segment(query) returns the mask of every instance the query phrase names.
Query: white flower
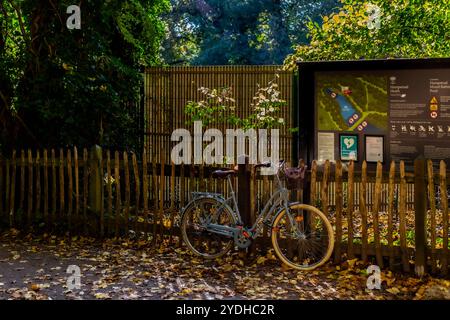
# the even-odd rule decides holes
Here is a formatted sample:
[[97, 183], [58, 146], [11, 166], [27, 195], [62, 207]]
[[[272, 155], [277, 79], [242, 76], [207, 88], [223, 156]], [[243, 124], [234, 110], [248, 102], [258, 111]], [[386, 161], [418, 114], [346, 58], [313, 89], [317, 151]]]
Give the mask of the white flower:
[[283, 118], [279, 118], [278, 121], [279, 122], [277, 123], [284, 124], [284, 119]]
[[269, 110], [269, 112], [274, 112], [274, 108], [272, 107], [270, 107]]

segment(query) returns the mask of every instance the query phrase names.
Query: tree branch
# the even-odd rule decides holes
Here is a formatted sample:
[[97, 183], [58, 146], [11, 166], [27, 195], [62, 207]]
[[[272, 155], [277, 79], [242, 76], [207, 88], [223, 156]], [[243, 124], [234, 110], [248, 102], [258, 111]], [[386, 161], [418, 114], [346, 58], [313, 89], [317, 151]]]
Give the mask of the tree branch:
[[65, 25], [61, 16], [59, 12], [59, 11], [55, 5], [52, 0], [49, 0], [50, 5], [52, 6], [58, 17], [60, 21], [62, 29], [63, 29]]
[[25, 26], [21, 12], [20, 8], [11, 0], [8, 0], [8, 1], [12, 7], [13, 7], [16, 12], [22, 35], [27, 42], [27, 39], [29, 43], [29, 38], [26, 32]]

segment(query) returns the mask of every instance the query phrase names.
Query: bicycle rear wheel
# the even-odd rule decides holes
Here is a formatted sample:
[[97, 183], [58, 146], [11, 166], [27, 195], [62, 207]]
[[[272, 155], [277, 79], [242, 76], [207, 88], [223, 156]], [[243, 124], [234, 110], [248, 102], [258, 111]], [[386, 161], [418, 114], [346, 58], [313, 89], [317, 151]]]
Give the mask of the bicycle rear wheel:
[[181, 231], [184, 242], [193, 253], [206, 259], [213, 259], [221, 257], [225, 254], [232, 248], [234, 240], [232, 238], [209, 231], [206, 228], [207, 224], [217, 224], [227, 226], [235, 226], [236, 222], [228, 206], [214, 198], [205, 198], [197, 198], [189, 204], [183, 214], [181, 222]]
[[272, 242], [275, 252], [280, 260], [287, 265], [296, 269], [306, 271], [312, 270], [324, 264], [330, 257], [332, 253], [334, 244], [334, 233], [331, 224], [322, 212], [313, 206], [302, 204], [293, 204], [286, 210], [279, 212], [274, 221], [272, 228]]

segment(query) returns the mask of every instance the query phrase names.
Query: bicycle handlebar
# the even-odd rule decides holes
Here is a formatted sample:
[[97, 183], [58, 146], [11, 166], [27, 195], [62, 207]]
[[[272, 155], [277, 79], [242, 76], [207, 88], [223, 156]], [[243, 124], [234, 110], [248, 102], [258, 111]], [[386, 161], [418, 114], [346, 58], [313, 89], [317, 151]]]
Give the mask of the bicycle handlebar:
[[257, 164], [253, 167], [258, 168], [262, 167], [266, 168], [271, 167], [271, 163], [269, 162], [265, 163]]
[[[272, 166], [272, 164], [273, 163], [268, 162], [264, 163], [257, 164], [253, 167], [258, 168], [268, 168]], [[285, 164], [285, 160], [279, 160], [279, 166], [281, 167]]]

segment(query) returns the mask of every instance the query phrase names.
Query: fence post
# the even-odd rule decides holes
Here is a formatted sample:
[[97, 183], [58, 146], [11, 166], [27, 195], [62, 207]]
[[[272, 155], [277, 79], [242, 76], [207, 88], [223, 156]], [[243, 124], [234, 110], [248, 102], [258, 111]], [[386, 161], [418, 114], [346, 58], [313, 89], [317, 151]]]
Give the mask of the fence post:
[[96, 145], [91, 148], [90, 155], [90, 168], [89, 191], [89, 203], [90, 209], [94, 212], [99, 214], [101, 210], [102, 200], [102, 194], [103, 190], [102, 183], [102, 173], [100, 169], [102, 158], [102, 147]]
[[414, 162], [414, 193], [415, 215], [415, 270], [416, 275], [421, 276], [425, 275], [426, 267], [426, 230], [427, 196], [425, 178], [425, 161], [423, 157], [418, 157]]
[[240, 160], [238, 162], [238, 206], [243, 222], [245, 226], [250, 226], [252, 221], [251, 220], [250, 199], [249, 195], [250, 189], [250, 179], [249, 160], [247, 156], [240, 156]]
[[[239, 213], [240, 213], [244, 227], [247, 227], [253, 225], [251, 210], [251, 198], [250, 194], [251, 190], [251, 167], [249, 164], [249, 157], [245, 155], [239, 155], [238, 158], [238, 192], [237, 197]], [[241, 252], [240, 258], [249, 258], [250, 255], [255, 252], [254, 242], [249, 247], [246, 252]]]

